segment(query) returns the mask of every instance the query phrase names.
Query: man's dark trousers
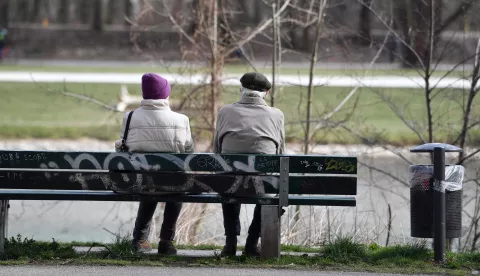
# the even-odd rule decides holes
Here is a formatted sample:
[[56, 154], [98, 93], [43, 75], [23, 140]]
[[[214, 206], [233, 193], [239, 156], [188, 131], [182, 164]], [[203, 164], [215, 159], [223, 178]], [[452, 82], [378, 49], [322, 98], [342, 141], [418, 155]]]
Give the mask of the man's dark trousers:
[[[133, 233], [133, 237], [135, 241], [142, 240], [147, 240], [150, 229], [151, 223], [157, 204], [157, 202], [146, 202], [140, 202], [134, 229]], [[160, 235], [160, 239], [163, 240], [173, 241], [175, 235], [176, 225], [182, 207], [182, 203], [172, 202], [166, 202], [164, 212], [164, 217], [161, 229]]]
[[[240, 235], [241, 228], [239, 216], [240, 216], [241, 204], [222, 204], [224, 223], [225, 232], [225, 236], [229, 239], [236, 238], [236, 236]], [[247, 242], [250, 240], [254, 242], [258, 241], [260, 237], [261, 233], [261, 205], [257, 204], [255, 207], [252, 221], [249, 228], [248, 233]]]

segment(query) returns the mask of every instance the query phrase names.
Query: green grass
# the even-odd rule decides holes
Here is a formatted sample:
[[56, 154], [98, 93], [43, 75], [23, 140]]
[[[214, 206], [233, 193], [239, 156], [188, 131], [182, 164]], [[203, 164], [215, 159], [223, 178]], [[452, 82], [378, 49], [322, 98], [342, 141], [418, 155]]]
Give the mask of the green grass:
[[[120, 90], [120, 85], [106, 84], [62, 84], [2, 83], [0, 87], [2, 98], [0, 105], [2, 112], [0, 120], [0, 138], [77, 138], [86, 137], [107, 140], [117, 139], [123, 114], [108, 111], [102, 107], [84, 100], [62, 95], [61, 91], [65, 90], [97, 99], [110, 106], [116, 103]], [[419, 143], [419, 139], [389, 107], [387, 101], [394, 103], [400, 113], [404, 114], [407, 120], [417, 123], [421, 133], [426, 136], [426, 111], [423, 91], [419, 89], [376, 89], [360, 88], [353, 98], [342, 109], [331, 118], [336, 121], [346, 121], [345, 125], [357, 134], [353, 134], [342, 128], [324, 128], [317, 132], [314, 140], [319, 143], [331, 143], [348, 144], [361, 143], [358, 134], [372, 140], [398, 145], [411, 145]], [[447, 89], [440, 92], [435, 97], [432, 104], [434, 113], [435, 125], [434, 137], [436, 141], [451, 142], [458, 134], [462, 112], [459, 103], [464, 95], [461, 91]], [[305, 107], [306, 89], [298, 87], [282, 87], [276, 93], [276, 106], [285, 113], [287, 141], [302, 141], [304, 131], [301, 122], [306, 114]], [[335, 108], [345, 97], [350, 92], [350, 88], [336, 88], [316, 87], [313, 92], [313, 118], [320, 118]], [[231, 103], [239, 100], [238, 87], [228, 86], [223, 89], [223, 103]], [[178, 85], [173, 87], [172, 101], [178, 101], [194, 87], [186, 85]], [[184, 112], [189, 116], [193, 127], [201, 126], [202, 119], [198, 114], [198, 110], [188, 109]], [[480, 144], [480, 132], [478, 128], [473, 128], [470, 133], [469, 141], [473, 144]], [[140, 85], [127, 85], [130, 94], [141, 95]], [[473, 107], [473, 118], [480, 115], [478, 98]], [[197, 128], [194, 132], [197, 137], [209, 139], [207, 134]]]
[[[40, 65], [33, 66], [23, 65], [14, 65], [4, 64], [0, 65], [0, 71], [52, 72], [72, 72], [87, 73], [104, 72], [127, 73], [144, 73], [148, 72], [163, 73], [182, 73], [186, 71], [193, 73], [203, 73], [208, 72], [209, 68], [205, 67], [188, 68], [184, 67], [170, 66], [167, 63], [161, 66], [157, 65], [153, 66], [131, 66], [119, 67], [97, 66], [62, 66]], [[379, 70], [381, 69], [369, 70], [366, 74], [366, 70], [354, 69], [331, 69], [319, 68], [315, 71], [316, 75], [355, 76], [376, 76], [380, 75], [395, 76], [419, 76], [419, 71], [408, 69], [399, 69]], [[245, 64], [233, 64], [224, 65], [224, 73], [241, 74], [250, 71], [254, 71], [251, 67]], [[310, 70], [306, 67], [301, 68], [281, 68], [279, 73], [290, 75], [308, 75]], [[271, 74], [272, 70], [269, 63], [264, 66], [256, 68], [260, 73]], [[466, 76], [470, 72], [454, 71], [449, 76]], [[442, 76], [446, 74], [446, 71], [435, 71], [432, 76]]]
[[[162, 257], [155, 254], [137, 254], [130, 251], [130, 239], [119, 237], [110, 244], [103, 244], [108, 249], [103, 253], [74, 254], [72, 246], [99, 246], [99, 244], [73, 242], [69, 243], [47, 242], [41, 242], [25, 239], [19, 235], [15, 238], [11, 238], [6, 245], [6, 253], [0, 261], [0, 265], [46, 264], [53, 265], [104, 265], [127, 266], [162, 266], [221, 267], [279, 268], [321, 270], [365, 271], [384, 273], [427, 273], [457, 275], [470, 274], [472, 270], [480, 270], [480, 252], [474, 253], [447, 253], [447, 263], [440, 265], [433, 263], [433, 252], [426, 247], [426, 241], [421, 241], [414, 244], [398, 245], [387, 247], [381, 247], [375, 244], [365, 245], [357, 243], [350, 238], [338, 238], [320, 248], [310, 248], [295, 246], [282, 246], [282, 251], [294, 251], [319, 253], [312, 256], [301, 256], [285, 255], [278, 259], [262, 260], [242, 256], [229, 258], [223, 258], [216, 256], [199, 258], [176, 256]], [[177, 248], [186, 249], [219, 249], [218, 246], [211, 245], [193, 246], [184, 245]]]

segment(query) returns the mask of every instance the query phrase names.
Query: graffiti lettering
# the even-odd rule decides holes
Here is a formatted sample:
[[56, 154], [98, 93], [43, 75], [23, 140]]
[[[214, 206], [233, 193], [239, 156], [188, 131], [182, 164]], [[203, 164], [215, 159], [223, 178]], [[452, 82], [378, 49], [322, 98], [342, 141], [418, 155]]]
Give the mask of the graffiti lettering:
[[[255, 156], [227, 158], [220, 155], [198, 154], [180, 155], [170, 154], [126, 153], [114, 152], [105, 154], [89, 153], [64, 153], [60, 158], [54, 159], [47, 153], [21, 152], [17, 154], [0, 154], [0, 160], [9, 160], [18, 158], [23, 162], [27, 161], [37, 163], [39, 168], [44, 169], [41, 178], [51, 180], [61, 175], [60, 170], [102, 170], [98, 174], [77, 172], [72, 174], [67, 178], [69, 183], [79, 183], [82, 189], [90, 189], [98, 186], [89, 187], [89, 183], [96, 186], [100, 181], [106, 189], [117, 190], [121, 187], [130, 191], [145, 192], [186, 192], [190, 190], [210, 192], [214, 191], [233, 193], [245, 190], [254, 191], [258, 194], [265, 194], [266, 187], [278, 189], [278, 176], [266, 176], [264, 172], [278, 172], [279, 161], [268, 157], [260, 157], [256, 160]], [[225, 173], [236, 172], [242, 172], [255, 175], [241, 175], [233, 177], [224, 186], [215, 181], [208, 183], [211, 178], [197, 177], [196, 171], [206, 174], [212, 174], [216, 171]], [[170, 178], [179, 180], [183, 182], [170, 184], [161, 182], [157, 174], [147, 174], [138, 172], [156, 172], [161, 170], [166, 172], [175, 171], [191, 172], [194, 174], [185, 174], [185, 180], [180, 180], [182, 173], [178, 173], [179, 178]], [[104, 173], [111, 170], [112, 174]]]
[[312, 167], [316, 167], [318, 172], [323, 170], [323, 165], [318, 162], [314, 162], [313, 164], [309, 164], [311, 163], [307, 160], [302, 160], [304, 161], [300, 161], [300, 165], [301, 164], [305, 166], [305, 168]]
[[342, 171], [348, 173], [354, 172], [356, 168], [356, 165], [352, 164], [350, 161], [342, 159], [327, 159], [325, 162], [326, 167], [325, 169], [326, 171], [333, 170]]
[[259, 157], [256, 161], [257, 164], [256, 165], [258, 169], [262, 169], [262, 171], [275, 172], [277, 172], [279, 169], [279, 160], [274, 160], [267, 158], [263, 157]]
[[25, 154], [23, 155], [23, 159], [26, 161], [39, 161], [46, 160], [47, 158], [45, 154], [46, 153], [38, 153], [34, 154]]
[[226, 161], [220, 158], [220, 160], [218, 160], [216, 156], [212, 156], [204, 157], [203, 156], [197, 159], [197, 165], [201, 168], [208, 168], [217, 169], [224, 168], [231, 170], [231, 168], [227, 163]]
[[22, 173], [8, 172], [7, 174], [7, 178], [14, 180], [18, 179], [19, 180], [25, 179], [24, 178], [24, 177]]
[[11, 163], [12, 164], [19, 164], [20, 162], [20, 155], [17, 153], [12, 153], [6, 154], [8, 153], [4, 153], [0, 155], [0, 164], [2, 161], [6, 161]]

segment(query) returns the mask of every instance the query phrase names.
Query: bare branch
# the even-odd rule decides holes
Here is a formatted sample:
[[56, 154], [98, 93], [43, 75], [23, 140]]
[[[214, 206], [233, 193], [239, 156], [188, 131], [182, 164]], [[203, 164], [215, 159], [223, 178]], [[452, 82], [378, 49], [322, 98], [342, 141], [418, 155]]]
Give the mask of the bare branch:
[[354, 0], [358, 3], [370, 10], [375, 16], [388, 30], [390, 32], [395, 35], [396, 38], [407, 48], [414, 54], [422, 68], [425, 71], [426, 67], [422, 59], [416, 51], [399, 35], [398, 34], [391, 26], [391, 24], [389, 24], [370, 6], [366, 4], [365, 4], [363, 0]]
[[407, 187], [409, 187], [410, 186], [408, 182], [403, 180], [398, 177], [387, 171], [376, 167], [365, 163], [366, 162], [359, 161], [357, 160], [358, 163], [374, 171], [381, 173], [386, 176], [387, 176], [396, 181]]
[[[359, 87], [359, 86], [354, 87], [350, 92], [334, 110], [326, 115], [323, 119], [325, 121], [329, 119], [341, 109], [357, 91]], [[386, 36], [383, 43], [377, 52], [375, 56], [369, 64], [369, 65], [365, 73], [366, 74], [368, 73], [380, 56], [381, 52], [382, 52], [387, 40], [389, 32]], [[321, 126], [321, 124], [318, 124], [313, 128], [310, 139]]]
[[425, 140], [422, 134], [415, 128], [414, 123], [410, 124], [404, 116], [405, 115], [401, 114], [399, 110], [397, 110], [396, 106], [390, 100], [385, 97], [380, 93], [376, 93], [387, 105], [395, 114], [409, 129], [413, 131], [422, 142], [423, 143], [425, 143]]
[[443, 31], [452, 23], [460, 17], [464, 15], [468, 10], [473, 3], [473, 0], [466, 0], [462, 3], [458, 5], [460, 6], [449, 16], [444, 20], [441, 25], [436, 28], [435, 32], [435, 36], [439, 35], [442, 31]]
[[273, 17], [269, 19], [261, 25], [259, 27], [244, 38], [240, 40], [236, 46], [230, 49], [225, 52], [225, 56], [229, 56], [231, 54], [238, 48], [242, 46], [247, 43], [257, 35], [266, 29], [273, 22], [273, 18], [275, 18], [279, 17], [288, 6], [291, 0], [286, 0], [279, 10], [277, 12]]
[[[187, 34], [185, 31], [175, 19], [165, 3], [165, 0], [161, 0], [164, 7], [167, 12], [168, 17], [175, 27], [191, 44], [198, 49], [201, 54], [205, 57], [204, 52], [199, 46], [194, 39], [194, 38]], [[154, 9], [148, 1], [143, 2], [150, 7], [149, 8], [157, 14], [163, 16], [165, 16]]]
[[[66, 96], [75, 98], [98, 105], [110, 111], [117, 112], [121, 112], [119, 111], [113, 107], [97, 99], [88, 96], [70, 92], [67, 91], [66, 87], [66, 83], [64, 83], [64, 91], [55, 91], [49, 88], [45, 89], [50, 93], [58, 93], [63, 95]], [[43, 87], [33, 79], [33, 76], [31, 76], [32, 80], [32, 82], [36, 85], [40, 87]]]

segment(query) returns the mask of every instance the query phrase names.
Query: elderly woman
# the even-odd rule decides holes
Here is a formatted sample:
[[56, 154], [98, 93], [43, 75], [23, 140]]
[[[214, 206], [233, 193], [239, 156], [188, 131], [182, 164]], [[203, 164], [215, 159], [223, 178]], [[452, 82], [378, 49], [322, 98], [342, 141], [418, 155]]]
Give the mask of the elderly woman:
[[[169, 106], [169, 99], [171, 88], [167, 80], [155, 74], [144, 74], [142, 77], [142, 93], [143, 99], [141, 103], [141, 107], [124, 116], [122, 127], [122, 134], [119, 140], [114, 143], [117, 150], [121, 149], [123, 144], [131, 152], [149, 152], [190, 153], [194, 152], [194, 147], [190, 129], [189, 117], [172, 111]], [[177, 221], [182, 207], [182, 203], [170, 202], [166, 202], [164, 214], [164, 218], [160, 234], [160, 240], [157, 253], [167, 255], [175, 255], [177, 251], [172, 242], [174, 238]], [[151, 221], [158, 202], [140, 202], [140, 203], [133, 233], [133, 247], [134, 251], [144, 252], [152, 249], [151, 245], [147, 242]], [[127, 137], [123, 137], [127, 128]]]

